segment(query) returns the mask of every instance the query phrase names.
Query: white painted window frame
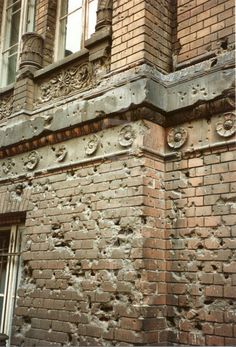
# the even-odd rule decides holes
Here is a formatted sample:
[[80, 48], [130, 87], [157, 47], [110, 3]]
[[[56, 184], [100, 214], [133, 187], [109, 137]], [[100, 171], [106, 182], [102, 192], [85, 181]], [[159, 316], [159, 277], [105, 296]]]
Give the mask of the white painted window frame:
[[[68, 16], [68, 14], [62, 17], [61, 16], [61, 6], [62, 0], [58, 0], [57, 13], [56, 27], [55, 42], [55, 48], [54, 61], [57, 61], [64, 58], [65, 57], [60, 54], [60, 50], [59, 48], [62, 37], [61, 39], [60, 35], [60, 21], [64, 18]], [[81, 35], [81, 44], [80, 48], [81, 50], [84, 46], [84, 42], [88, 37], [88, 27], [89, 5], [93, 0], [82, 0], [82, 19], [81, 28], [82, 26]], [[75, 9], [74, 11], [70, 13], [70, 14], [76, 11]]]
[[5, 283], [4, 292], [2, 295], [0, 292], [0, 297], [3, 297], [3, 307], [1, 319], [0, 332], [5, 334], [9, 336], [9, 340], [7, 342], [7, 346], [10, 346], [11, 327], [12, 323], [13, 313], [17, 297], [17, 291], [18, 285], [20, 281], [20, 256], [21, 236], [23, 227], [14, 225], [7, 227], [0, 227], [0, 233], [6, 231], [10, 233], [10, 239], [9, 246], [7, 254], [0, 254], [2, 256], [7, 257], [7, 263]]
[[[2, 17], [1, 37], [0, 48], [0, 87], [4, 87], [7, 86], [8, 73], [8, 69], [4, 67], [4, 53], [5, 53], [10, 50], [12, 46], [10, 46], [6, 48], [5, 46], [10, 33], [9, 34], [10, 26], [8, 29], [7, 22], [7, 8], [12, 7], [7, 5], [8, 0], [4, 0], [3, 6]], [[20, 20], [18, 41], [14, 46], [17, 46], [17, 60], [16, 71], [17, 71], [19, 67], [19, 63], [21, 43], [21, 38], [23, 34], [27, 31], [27, 22], [28, 10], [28, 6], [31, 2], [31, 0], [21, 0]], [[29, 17], [30, 15], [32, 20], [35, 14], [35, 10], [32, 11], [32, 7], [29, 13]]]

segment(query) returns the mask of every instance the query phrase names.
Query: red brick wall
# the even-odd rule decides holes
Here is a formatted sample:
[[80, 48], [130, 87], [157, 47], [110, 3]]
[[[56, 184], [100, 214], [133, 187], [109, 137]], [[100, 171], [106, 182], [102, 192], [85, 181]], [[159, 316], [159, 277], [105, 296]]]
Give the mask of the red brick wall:
[[234, 150], [221, 149], [217, 148], [198, 157], [194, 157], [166, 164], [166, 182], [167, 232], [168, 238], [166, 258], [167, 264], [167, 295], [171, 297], [168, 305], [167, 322], [172, 331], [170, 338], [173, 342], [192, 345], [236, 345], [236, 309], [235, 304], [236, 294], [235, 227], [235, 194], [236, 168], [234, 160], [235, 154]]
[[44, 48], [43, 65], [46, 66], [54, 61], [55, 41], [56, 17], [57, 19], [57, 1], [52, 1], [45, 0], [37, 2], [36, 15], [36, 25], [35, 29], [37, 33], [41, 34], [44, 38]]
[[177, 17], [177, 40], [175, 48], [175, 53], [177, 56], [177, 64], [190, 63], [192, 59], [196, 60], [227, 49], [234, 43], [234, 35], [235, 31], [234, 18], [235, 3], [234, 0], [178, 0]]
[[137, 63], [143, 61], [152, 64], [162, 71], [167, 72], [171, 70], [172, 32], [172, 27], [174, 27], [173, 18], [173, 12], [175, 8], [173, 1], [166, 0], [150, 1], [145, 2], [141, 0], [138, 1], [131, 0], [127, 1], [113, 1], [113, 33], [111, 65], [112, 70], [126, 67], [131, 64]]
[[142, 341], [141, 331], [142, 325], [140, 304], [142, 296], [142, 289], [139, 284], [140, 270], [139, 263], [142, 240], [141, 228], [143, 224], [140, 209], [143, 203], [144, 176], [140, 158], [123, 158], [123, 159], [81, 167], [71, 172], [63, 172], [43, 178], [34, 180], [31, 190], [30, 209], [27, 214], [25, 238], [25, 245], [23, 255], [24, 266], [23, 281], [19, 294], [18, 307], [16, 311], [15, 326], [16, 332], [12, 344], [19, 345], [23, 340], [25, 345], [54, 342], [67, 344], [70, 340], [76, 345], [85, 341], [95, 344], [97, 338], [106, 341], [115, 340], [129, 342]]

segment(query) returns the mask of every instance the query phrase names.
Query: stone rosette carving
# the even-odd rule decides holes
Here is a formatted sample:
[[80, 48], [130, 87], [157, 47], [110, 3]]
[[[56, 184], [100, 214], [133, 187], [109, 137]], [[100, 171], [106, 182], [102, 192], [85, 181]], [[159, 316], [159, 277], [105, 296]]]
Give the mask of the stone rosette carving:
[[39, 162], [40, 158], [38, 153], [35, 151], [34, 151], [30, 153], [26, 159], [25, 157], [24, 164], [25, 168], [30, 171], [34, 170], [37, 166]]
[[97, 150], [100, 144], [100, 140], [98, 136], [94, 134], [89, 140], [85, 148], [85, 152], [87, 156], [94, 154]]
[[222, 118], [216, 125], [216, 130], [219, 135], [223, 137], [229, 137], [235, 134], [236, 132], [236, 118], [234, 113], [226, 113]]
[[174, 128], [170, 129], [167, 135], [167, 142], [169, 146], [170, 147], [176, 149], [177, 149], [183, 146], [187, 139], [188, 135], [187, 131], [185, 128], [181, 127], [176, 127], [178, 128]]
[[9, 117], [11, 115], [13, 107], [13, 97], [11, 96], [7, 98], [2, 98], [4, 99], [0, 100], [0, 120], [2, 120]]
[[15, 165], [15, 162], [10, 158], [8, 159], [2, 163], [2, 169], [5, 174], [7, 174], [11, 173]]
[[129, 125], [125, 125], [120, 131], [118, 139], [119, 144], [123, 147], [128, 147], [132, 145], [134, 141], [135, 137], [135, 133], [131, 126]]
[[63, 162], [65, 159], [67, 155], [67, 150], [65, 146], [63, 145], [61, 146], [55, 150], [56, 161], [59, 162]]
[[68, 95], [72, 92], [77, 90], [81, 90], [85, 88], [92, 83], [92, 65], [89, 63], [85, 63], [78, 66], [67, 69], [62, 71], [56, 75], [48, 81], [39, 86], [40, 94], [39, 101], [40, 103], [45, 102], [64, 96]]

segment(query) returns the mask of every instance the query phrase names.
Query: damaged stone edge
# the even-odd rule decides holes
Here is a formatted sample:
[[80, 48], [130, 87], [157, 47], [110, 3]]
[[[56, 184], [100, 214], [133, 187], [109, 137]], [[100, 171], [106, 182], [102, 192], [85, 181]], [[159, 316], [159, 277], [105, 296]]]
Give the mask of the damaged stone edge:
[[66, 170], [71, 169], [79, 165], [81, 165], [94, 162], [107, 160], [107, 159], [119, 157], [125, 155], [135, 155], [136, 153], [133, 149], [128, 149], [101, 155], [89, 158], [79, 160], [72, 163], [63, 164], [55, 166], [50, 167], [46, 169], [42, 169], [36, 170], [32, 172], [25, 172], [24, 174], [14, 175], [6, 177], [0, 178], [0, 182], [6, 182], [13, 179], [17, 179], [19, 180], [25, 178], [25, 177], [29, 178], [39, 176], [43, 174], [43, 175], [57, 171], [58, 171], [58, 169], [62, 170]]

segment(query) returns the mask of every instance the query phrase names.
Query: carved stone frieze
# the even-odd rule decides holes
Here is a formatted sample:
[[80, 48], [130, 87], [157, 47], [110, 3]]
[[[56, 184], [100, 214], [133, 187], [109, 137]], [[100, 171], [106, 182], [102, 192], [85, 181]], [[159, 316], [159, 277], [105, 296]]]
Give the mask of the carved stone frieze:
[[[62, 135], [60, 142], [52, 144], [48, 141], [44, 142], [44, 147], [38, 147], [37, 150], [33, 150], [22, 153], [15, 153], [13, 159], [0, 159], [0, 181], [19, 176], [28, 175], [33, 175], [41, 173], [45, 174], [45, 172], [70, 166], [99, 159], [100, 160], [129, 152], [131, 145], [133, 149], [138, 149], [144, 135], [144, 129], [147, 130], [142, 121], [135, 121], [131, 126], [123, 124], [98, 130], [94, 129], [96, 133], [90, 133], [86, 135], [81, 135], [85, 132], [81, 131], [79, 136], [67, 138], [66, 144]], [[119, 138], [122, 134], [125, 146], [120, 147], [119, 142]], [[139, 137], [140, 141], [133, 141], [135, 135], [135, 139]], [[24, 147], [26, 151], [28, 148]]]
[[174, 128], [170, 129], [167, 135], [167, 142], [169, 146], [169, 147], [177, 149], [184, 145], [185, 141], [186, 142], [188, 134], [186, 129], [182, 127], [176, 127], [178, 128]]
[[74, 66], [55, 75], [48, 81], [43, 83], [39, 87], [39, 94], [38, 102], [40, 103], [47, 102], [60, 97], [68, 95], [74, 91], [78, 90], [82, 90], [88, 86], [92, 83], [93, 76], [92, 71], [92, 65], [89, 63], [85, 63], [78, 66]]
[[13, 105], [13, 96], [7, 96], [9, 97], [2, 98], [0, 101], [0, 121], [4, 119], [9, 117], [12, 113]]
[[32, 152], [26, 157], [24, 161], [24, 165], [26, 169], [31, 171], [35, 169], [37, 166], [39, 162], [40, 158], [38, 152], [34, 151]]
[[135, 133], [131, 126], [130, 125], [126, 125], [120, 130], [119, 139], [118, 138], [119, 144], [123, 147], [127, 147], [131, 146], [135, 138]]
[[234, 135], [236, 131], [236, 118], [234, 113], [227, 113], [223, 115], [221, 120], [216, 124], [216, 130], [219, 135], [223, 137], [228, 137]]
[[94, 154], [97, 150], [100, 144], [100, 140], [98, 136], [94, 134], [89, 140], [85, 148], [85, 151], [86, 155], [90, 155]]

